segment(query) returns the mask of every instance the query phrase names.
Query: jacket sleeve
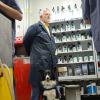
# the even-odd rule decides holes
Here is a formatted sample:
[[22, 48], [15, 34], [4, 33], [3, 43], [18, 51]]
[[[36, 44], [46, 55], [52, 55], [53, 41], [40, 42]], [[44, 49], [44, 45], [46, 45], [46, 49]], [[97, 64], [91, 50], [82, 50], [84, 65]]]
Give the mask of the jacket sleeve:
[[34, 37], [36, 36], [36, 29], [35, 25], [33, 25], [29, 27], [23, 39], [23, 43], [25, 48], [28, 55], [29, 57], [30, 53], [31, 45], [32, 45]]
[[7, 2], [4, 2], [8, 4], [6, 5], [8, 5], [16, 10], [18, 10], [21, 14], [22, 12], [16, 0], [4, 0]]
[[83, 15], [83, 19], [86, 20], [90, 20], [90, 7], [89, 0], [82, 0], [82, 5]]

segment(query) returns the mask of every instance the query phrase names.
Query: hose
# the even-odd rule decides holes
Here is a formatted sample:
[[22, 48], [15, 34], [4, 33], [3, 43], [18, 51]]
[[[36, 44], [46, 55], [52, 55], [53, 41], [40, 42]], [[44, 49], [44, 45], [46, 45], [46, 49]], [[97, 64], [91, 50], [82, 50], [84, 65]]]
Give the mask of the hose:
[[[11, 74], [8, 66], [7, 65], [2, 63], [1, 59], [0, 58], [0, 63], [1, 69], [5, 79], [6, 79], [6, 80], [9, 90], [11, 97], [12, 100], [15, 100], [14, 90], [13, 85], [13, 77], [12, 79]], [[6, 68], [8, 73], [9, 79], [8, 79], [6, 74], [4, 70], [4, 66]], [[9, 80], [10, 78], [10, 82]]]

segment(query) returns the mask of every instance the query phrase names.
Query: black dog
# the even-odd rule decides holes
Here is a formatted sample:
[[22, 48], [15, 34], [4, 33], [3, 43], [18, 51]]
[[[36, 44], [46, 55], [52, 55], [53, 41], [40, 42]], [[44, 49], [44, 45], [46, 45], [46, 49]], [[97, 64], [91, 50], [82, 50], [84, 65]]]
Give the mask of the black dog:
[[45, 70], [44, 73], [44, 80], [41, 82], [44, 90], [43, 96], [46, 97], [42, 100], [56, 100], [56, 85], [57, 83], [55, 79], [54, 80], [54, 76], [51, 71], [52, 70]]

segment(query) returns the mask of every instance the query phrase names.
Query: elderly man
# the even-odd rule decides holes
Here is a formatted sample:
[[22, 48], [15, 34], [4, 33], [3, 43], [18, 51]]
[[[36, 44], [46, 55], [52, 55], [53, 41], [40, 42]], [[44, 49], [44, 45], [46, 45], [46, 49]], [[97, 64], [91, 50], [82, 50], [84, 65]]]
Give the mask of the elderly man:
[[96, 50], [96, 51], [100, 53], [100, 0], [82, 0], [83, 15], [83, 17], [86, 23], [91, 24], [91, 28], [93, 37], [94, 43]]
[[37, 23], [29, 27], [24, 38], [23, 42], [25, 47], [28, 54], [29, 56], [30, 54], [30, 65], [29, 82], [31, 83], [32, 87], [32, 96], [31, 100], [39, 100], [39, 97], [41, 93], [42, 89], [41, 82], [43, 79], [42, 75], [45, 70], [50, 69], [52, 73], [53, 78], [55, 78], [54, 70], [56, 66], [57, 60], [56, 56], [55, 55], [55, 48], [56, 50], [55, 45], [54, 39], [52, 35], [51, 33], [50, 35], [49, 27], [50, 17], [50, 13], [49, 9], [45, 8], [47, 9], [40, 10], [40, 21]]

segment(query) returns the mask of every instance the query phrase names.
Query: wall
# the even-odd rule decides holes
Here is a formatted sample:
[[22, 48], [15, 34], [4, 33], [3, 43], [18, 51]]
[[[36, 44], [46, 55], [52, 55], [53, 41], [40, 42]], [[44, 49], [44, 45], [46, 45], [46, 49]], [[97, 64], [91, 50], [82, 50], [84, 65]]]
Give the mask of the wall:
[[17, 34], [16, 37], [17, 35], [17, 41], [19, 38], [19, 42], [20, 40], [22, 41], [23, 36], [25, 33], [28, 27], [39, 20], [39, 14], [38, 16], [39, 12], [39, 9], [48, 8], [49, 8], [51, 11], [53, 7], [61, 6], [59, 7], [63, 6], [67, 7], [69, 4], [72, 5], [74, 5], [76, 3], [78, 5], [82, 4], [81, 3], [81, 0], [16, 0], [18, 1], [21, 8], [23, 12], [23, 20], [21, 22], [17, 21], [17, 23], [16, 27], [17, 31], [16, 30]]
[[[76, 3], [76, 4], [80, 5], [81, 4], [81, 0], [31, 0], [30, 3], [30, 11], [31, 9], [30, 14], [30, 24], [33, 24], [33, 22], [37, 22], [38, 18], [39, 19], [38, 15], [39, 9], [48, 8], [51, 10], [51, 8], [53, 8], [55, 6], [63, 6], [61, 5], [66, 6], [70, 4], [72, 5]], [[41, 1], [42, 1], [42, 2], [41, 3]]]

